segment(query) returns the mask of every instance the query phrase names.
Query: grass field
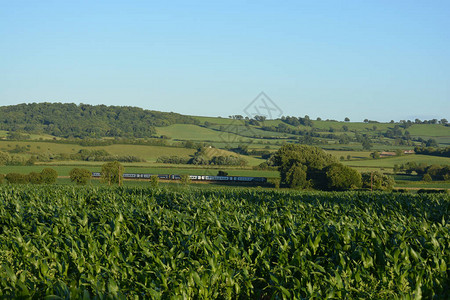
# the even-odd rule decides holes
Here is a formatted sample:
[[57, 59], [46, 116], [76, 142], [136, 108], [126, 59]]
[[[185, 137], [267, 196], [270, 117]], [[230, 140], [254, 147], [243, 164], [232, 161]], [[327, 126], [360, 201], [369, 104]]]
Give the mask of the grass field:
[[[132, 166], [125, 164], [125, 173], [139, 173], [162, 174], [178, 174], [201, 175], [217, 175], [219, 170], [223, 170], [229, 173], [229, 176], [240, 176], [263, 177], [269, 177], [278, 178], [280, 174], [276, 171], [270, 171], [247, 169], [215, 167], [197, 167], [199, 168], [178, 165], [174, 166], [169, 164], [167, 167], [158, 167]], [[94, 164], [83, 164], [61, 165], [46, 165], [24, 166], [0, 166], [0, 174], [15, 173], [27, 174], [31, 172], [40, 172], [43, 168], [49, 167], [56, 170], [59, 176], [68, 176], [70, 171], [71, 170], [76, 167], [81, 168], [85, 168], [92, 172], [97, 172], [101, 171], [101, 163]]]
[[221, 132], [207, 128], [202, 127], [195, 125], [175, 124], [165, 127], [160, 127], [156, 128], [158, 135], [165, 135], [175, 140], [207, 141], [218, 142], [233, 142], [237, 141], [246, 142], [253, 139], [246, 138], [236, 134], [230, 133]]
[[354, 167], [359, 167], [382, 168], [393, 168], [395, 164], [399, 165], [408, 163], [406, 162], [424, 163], [428, 165], [436, 164], [443, 165], [450, 165], [450, 158], [422, 155], [406, 155], [402, 156], [397, 156], [385, 158], [375, 159], [371, 159], [355, 161], [343, 161], [343, 163], [349, 166]]
[[407, 129], [413, 137], [414, 136], [436, 137], [445, 137], [443, 136], [449, 137], [450, 135], [450, 127], [447, 127], [442, 125], [436, 124], [414, 124]]

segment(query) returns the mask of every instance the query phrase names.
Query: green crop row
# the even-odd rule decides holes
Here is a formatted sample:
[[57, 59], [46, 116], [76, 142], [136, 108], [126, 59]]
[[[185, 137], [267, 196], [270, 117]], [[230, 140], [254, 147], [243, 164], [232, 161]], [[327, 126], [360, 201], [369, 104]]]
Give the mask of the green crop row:
[[91, 299], [121, 298], [126, 299], [170, 298], [177, 299], [323, 299], [327, 298], [342, 299], [447, 299], [450, 295], [450, 227], [448, 223], [450, 200], [448, 195], [413, 195], [409, 194], [348, 192], [342, 193], [265, 191], [254, 189], [220, 189], [173, 191], [167, 189], [52, 186], [1, 186], [0, 191], [0, 298]]

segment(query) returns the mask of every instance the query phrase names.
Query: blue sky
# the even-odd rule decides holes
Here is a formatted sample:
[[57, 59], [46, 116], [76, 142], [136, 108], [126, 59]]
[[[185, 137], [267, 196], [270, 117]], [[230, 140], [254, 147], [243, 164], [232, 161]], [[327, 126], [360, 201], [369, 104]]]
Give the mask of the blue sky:
[[353, 122], [367, 119], [383, 121], [409, 119], [449, 118], [450, 106], [450, 1], [172, 1], [20, 1], [0, 0], [0, 105], [34, 102], [64, 102], [137, 106], [149, 109], [196, 115], [225, 116], [244, 113], [245, 107], [263, 90], [286, 115], [317, 117], [342, 120], [348, 116]]

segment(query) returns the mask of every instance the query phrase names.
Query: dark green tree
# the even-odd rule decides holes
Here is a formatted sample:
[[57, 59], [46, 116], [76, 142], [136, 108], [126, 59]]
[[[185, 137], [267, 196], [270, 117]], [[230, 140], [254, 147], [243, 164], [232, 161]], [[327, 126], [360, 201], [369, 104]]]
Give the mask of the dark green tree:
[[362, 148], [365, 150], [370, 150], [372, 147], [372, 145], [369, 138], [365, 137], [364, 139], [363, 137], [362, 144]]
[[347, 166], [341, 164], [335, 163], [326, 168], [326, 172], [328, 183], [328, 188], [334, 190], [344, 190], [360, 188], [362, 185], [362, 181], [361, 174], [357, 171]]
[[181, 176], [180, 181], [183, 185], [187, 185], [191, 183], [191, 180], [189, 175], [185, 174], [184, 174], [182, 175]]
[[361, 174], [362, 176], [362, 187], [364, 188], [376, 190], [390, 190], [394, 187], [395, 181], [393, 178], [387, 175], [382, 174], [378, 172], [366, 172]]
[[159, 183], [159, 177], [156, 175], [152, 175], [150, 179], [150, 181], [151, 187], [156, 188], [158, 187]]
[[426, 173], [428, 174], [423, 175], [422, 180], [426, 182], [431, 182], [432, 180], [432, 176], [431, 178], [430, 174]]
[[118, 162], [119, 161], [113, 161], [115, 162], [111, 162], [105, 163], [102, 167], [101, 174], [103, 181], [108, 183], [108, 185], [115, 184], [119, 184], [117, 185], [121, 186], [123, 182], [123, 177], [124, 169], [123, 165]]
[[317, 188], [327, 184], [324, 182], [323, 169], [333, 163], [337, 162], [335, 158], [329, 154], [325, 153], [322, 149], [315, 147], [305, 145], [291, 144], [286, 144], [279, 149], [271, 159], [274, 166], [278, 166], [279, 172], [280, 170], [281, 185], [289, 187], [304, 188], [313, 187]]
[[44, 178], [43, 177], [41, 173], [33, 172], [32, 172], [27, 175], [28, 177], [28, 182], [34, 184], [39, 184], [43, 183]]
[[69, 172], [69, 176], [72, 182], [74, 182], [78, 185], [86, 185], [90, 179], [91, 177], [91, 173], [89, 170], [80, 168], [74, 168]]
[[43, 183], [50, 184], [55, 183], [58, 176], [58, 174], [56, 170], [50, 168], [46, 168], [41, 171], [42, 181]]

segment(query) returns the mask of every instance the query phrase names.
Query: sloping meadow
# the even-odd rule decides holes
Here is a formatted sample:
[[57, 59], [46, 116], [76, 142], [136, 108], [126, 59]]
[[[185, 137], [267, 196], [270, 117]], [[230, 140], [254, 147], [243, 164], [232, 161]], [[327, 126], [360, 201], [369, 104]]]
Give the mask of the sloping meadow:
[[4, 186], [0, 186], [0, 298], [41, 298], [52, 295], [51, 299], [163, 298], [276, 299], [323, 299], [327, 297], [339, 299], [449, 298], [450, 233], [449, 216], [450, 200], [448, 195], [415, 195], [409, 194], [346, 192], [342, 193], [273, 191], [254, 189], [206, 189], [173, 191], [165, 189], [52, 186]]

